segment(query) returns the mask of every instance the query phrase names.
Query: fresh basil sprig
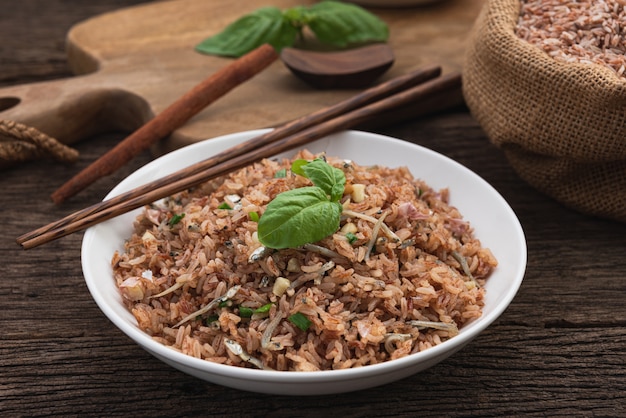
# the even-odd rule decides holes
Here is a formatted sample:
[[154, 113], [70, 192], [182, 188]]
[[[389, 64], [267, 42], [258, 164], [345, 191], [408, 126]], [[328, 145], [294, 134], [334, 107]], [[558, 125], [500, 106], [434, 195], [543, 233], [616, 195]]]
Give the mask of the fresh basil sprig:
[[277, 249], [288, 248], [295, 248], [308, 243], [316, 242], [332, 234], [339, 228], [341, 215], [343, 208], [340, 202], [345, 186], [346, 179], [343, 171], [332, 166], [323, 160], [317, 159], [310, 162], [303, 160], [297, 160], [292, 163], [292, 172], [302, 175], [310, 179], [314, 186], [297, 188], [278, 194], [267, 206], [258, 223], [258, 239], [265, 247]]
[[357, 5], [334, 1], [323, 1], [308, 7], [300, 6], [287, 9], [283, 11], [276, 7], [263, 7], [241, 17], [229, 25], [221, 32], [204, 40], [196, 46], [196, 50], [203, 53], [222, 56], [239, 57], [266, 43], [270, 44], [279, 51], [284, 47], [293, 46], [302, 35], [304, 27], [308, 27], [318, 40], [322, 43], [340, 48], [368, 42], [386, 42], [389, 34], [388, 26], [376, 16]]

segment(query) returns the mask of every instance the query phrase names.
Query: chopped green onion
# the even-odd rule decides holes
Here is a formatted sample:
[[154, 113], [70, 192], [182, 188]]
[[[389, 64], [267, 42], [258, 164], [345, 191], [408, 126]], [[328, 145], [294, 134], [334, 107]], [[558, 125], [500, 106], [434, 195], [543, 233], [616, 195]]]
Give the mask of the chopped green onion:
[[279, 170], [275, 173], [274, 178], [285, 178], [287, 174], [287, 170], [284, 168], [280, 170]]
[[253, 212], [249, 212], [249, 214], [248, 214], [251, 221], [256, 222], [260, 221], [259, 220], [259, 216], [257, 212], [251, 211]]
[[349, 232], [345, 234], [345, 236], [350, 244], [352, 244], [358, 239], [356, 235], [353, 233]]
[[218, 210], [219, 209], [231, 210], [232, 208], [231, 206], [224, 202], [225, 203], [223, 203], [218, 206]]
[[273, 304], [274, 303], [268, 303], [254, 310], [254, 313], [265, 313], [269, 312]]
[[312, 323], [305, 315], [300, 312], [297, 312], [287, 318], [292, 323], [297, 327], [303, 331], [305, 331], [309, 328]]
[[268, 303], [258, 308], [254, 309], [244, 306], [239, 306], [239, 316], [242, 317], [250, 317], [254, 314], [261, 314], [268, 313], [272, 307], [273, 303]]
[[176, 225], [178, 223], [184, 218], [185, 214], [186, 213], [181, 213], [183, 214], [177, 214], [172, 216], [168, 222], [169, 225], [172, 226]]
[[225, 301], [221, 301], [218, 305], [218, 307], [222, 308], [232, 306], [232, 301], [230, 300], [223, 300]]
[[239, 316], [243, 318], [248, 318], [252, 316], [253, 314], [253, 309], [248, 307], [243, 306], [239, 306]]

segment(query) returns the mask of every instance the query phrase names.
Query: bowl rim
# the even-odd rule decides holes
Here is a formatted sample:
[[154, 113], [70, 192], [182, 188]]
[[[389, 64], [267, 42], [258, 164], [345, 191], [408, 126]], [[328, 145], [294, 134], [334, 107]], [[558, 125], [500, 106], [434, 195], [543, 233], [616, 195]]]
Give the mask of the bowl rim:
[[[384, 135], [354, 130], [349, 130], [333, 135], [359, 135], [374, 140], [383, 140], [398, 145], [414, 147], [431, 157], [441, 158], [456, 166], [467, 175], [482, 183], [500, 203], [518, 236], [520, 266], [514, 278], [510, 279], [510, 286], [498, 300], [491, 311], [463, 327], [456, 336], [424, 351], [408, 355], [401, 358], [361, 367], [337, 370], [305, 371], [291, 372], [246, 368], [212, 362], [181, 353], [154, 340], [135, 325], [131, 325], [112, 308], [96, 286], [97, 277], [92, 277], [88, 264], [90, 249], [96, 239], [99, 228], [103, 228], [115, 218], [87, 229], [83, 237], [81, 252], [81, 260], [83, 272], [88, 289], [97, 305], [109, 320], [136, 343], [154, 355], [199, 371], [234, 379], [244, 379], [250, 381], [273, 381], [277, 383], [293, 383], [304, 382], [315, 383], [353, 380], [376, 374], [387, 374], [415, 366], [441, 356], [447, 356], [468, 343], [489, 326], [506, 310], [516, 294], [524, 278], [527, 262], [527, 250], [525, 236], [521, 225], [513, 210], [501, 195], [481, 177], [466, 167], [446, 156], [417, 144]], [[134, 177], [181, 155], [205, 148], [208, 141], [201, 141], [170, 152], [148, 163], [131, 174], [119, 183], [106, 195], [105, 200], [121, 193], [126, 185], [132, 183]], [[218, 147], [266, 132], [270, 129], [259, 129], [222, 135], [209, 140]], [[137, 209], [130, 214], [136, 213], [142, 209]], [[206, 154], [201, 158], [207, 158]]]

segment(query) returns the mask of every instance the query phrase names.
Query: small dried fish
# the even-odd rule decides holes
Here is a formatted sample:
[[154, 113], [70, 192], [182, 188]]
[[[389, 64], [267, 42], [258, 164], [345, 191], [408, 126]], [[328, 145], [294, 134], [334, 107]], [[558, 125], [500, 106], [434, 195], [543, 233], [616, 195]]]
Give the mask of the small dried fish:
[[407, 321], [407, 323], [420, 329], [425, 328], [431, 328], [450, 332], [451, 336], [457, 335], [459, 331], [457, 325], [454, 323], [448, 323], [431, 321], [411, 320], [412, 321]]
[[459, 263], [464, 273], [473, 281], [475, 281], [475, 280], [471, 272], [467, 262], [466, 258], [456, 251], [452, 251], [451, 254], [455, 260]]
[[368, 241], [367, 250], [365, 256], [365, 261], [369, 260], [370, 255], [376, 242], [377, 236], [383, 224], [384, 226], [384, 220], [388, 213], [389, 212], [384, 212], [375, 224], [372, 230], [372, 235], [369, 242]]
[[240, 204], [242, 197], [236, 194], [232, 194], [230, 195], [225, 196], [225, 200], [228, 205], [229, 203], [232, 208], [232, 210], [236, 211], [241, 209], [242, 205], [241, 202]]
[[[343, 213], [342, 211], [342, 216], [354, 217], [366, 220], [374, 224], [378, 223], [379, 220], [371, 216], [350, 210], [344, 208]], [[401, 242], [401, 239], [383, 222], [380, 227], [388, 238], [390, 238], [392, 242]]]
[[415, 244], [415, 240], [411, 238], [406, 240], [400, 244], [399, 249], [404, 249], [410, 246], [416, 245]]
[[412, 334], [391, 333], [385, 334], [384, 346], [386, 351], [391, 354], [396, 348], [394, 344], [397, 342], [403, 342], [408, 340], [412, 338]]
[[173, 292], [182, 287], [185, 283], [183, 282], [177, 282], [172, 286], [165, 290], [155, 295], [152, 295], [151, 298], [159, 298]]
[[202, 308], [187, 316], [177, 323], [174, 327], [178, 327], [188, 321], [211, 310], [213, 307], [234, 297], [241, 287], [240, 285], [233, 286], [223, 295], [214, 299]]
[[248, 262], [251, 263], [255, 262], [268, 256], [272, 253], [273, 249], [262, 246], [254, 250], [249, 257]]
[[260, 369], [267, 370], [275, 370], [271, 368], [264, 365], [260, 359], [253, 357], [246, 352], [240, 344], [235, 341], [231, 339], [225, 339], [224, 342], [226, 347], [233, 353], [238, 356], [243, 360], [255, 366]]
[[315, 244], [306, 244], [302, 246], [302, 248], [308, 251], [319, 253], [321, 255], [331, 258], [344, 258], [343, 256], [336, 252], [325, 247], [320, 246]]
[[328, 271], [335, 267], [335, 263], [331, 260], [322, 265], [318, 270], [305, 274], [299, 275], [299, 277], [290, 283], [289, 289], [294, 289], [298, 287], [311, 280], [313, 280], [316, 285], [319, 285], [325, 274]]
[[262, 348], [269, 349], [271, 345], [271, 338], [273, 333], [283, 318], [283, 314], [281, 312], [277, 312], [274, 318], [270, 321], [262, 335], [261, 344]]

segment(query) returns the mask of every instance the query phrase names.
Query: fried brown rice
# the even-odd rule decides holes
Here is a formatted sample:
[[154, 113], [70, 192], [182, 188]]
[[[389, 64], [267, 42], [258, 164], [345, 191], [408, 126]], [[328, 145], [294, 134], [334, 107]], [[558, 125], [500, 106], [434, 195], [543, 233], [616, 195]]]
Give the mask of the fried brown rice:
[[[448, 190], [436, 191], [413, 177], [407, 168], [366, 167], [350, 161], [325, 156], [329, 163], [345, 172], [346, 181], [340, 230], [319, 242], [292, 249], [273, 250], [263, 247], [257, 236], [257, 221], [270, 201], [283, 191], [310, 185], [309, 179], [290, 173], [291, 160], [265, 160], [194, 189], [176, 195], [146, 207], [136, 219], [132, 236], [126, 241], [124, 250], [115, 254], [112, 261], [114, 276], [124, 301], [138, 322], [138, 327], [163, 344], [191, 356], [222, 364], [286, 371], [334, 370], [375, 364], [425, 350], [455, 336], [463, 325], [479, 317], [484, 303], [484, 283], [497, 263], [490, 250], [481, 246], [470, 225], [448, 201]], [[309, 151], [302, 151], [295, 158], [315, 159]]]

